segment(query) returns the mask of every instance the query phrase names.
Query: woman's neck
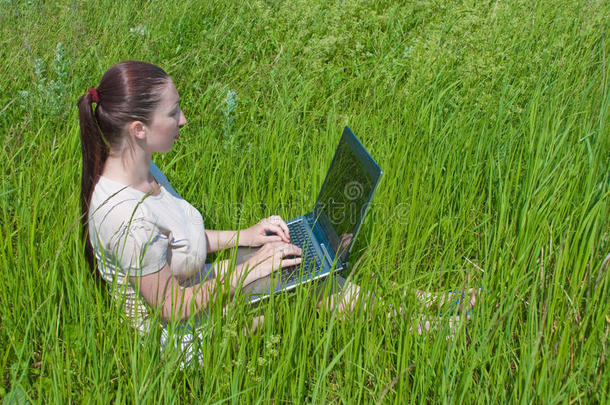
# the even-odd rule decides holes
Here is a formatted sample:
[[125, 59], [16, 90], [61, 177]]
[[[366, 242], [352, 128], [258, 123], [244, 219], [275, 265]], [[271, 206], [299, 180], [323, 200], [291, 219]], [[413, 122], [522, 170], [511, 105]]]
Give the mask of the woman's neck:
[[156, 195], [158, 186], [150, 171], [150, 167], [152, 156], [141, 149], [137, 148], [133, 149], [129, 148], [124, 148], [120, 151], [111, 149], [105, 162], [102, 174], [111, 179], [130, 186], [146, 193], [151, 192]]

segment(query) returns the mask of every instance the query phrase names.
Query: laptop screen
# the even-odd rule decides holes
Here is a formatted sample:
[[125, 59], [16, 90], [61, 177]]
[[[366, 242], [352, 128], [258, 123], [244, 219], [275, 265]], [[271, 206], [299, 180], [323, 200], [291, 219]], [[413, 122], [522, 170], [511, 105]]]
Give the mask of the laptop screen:
[[381, 173], [379, 167], [349, 129], [347, 126], [335, 153], [335, 155], [325, 181], [318, 198], [314, 212], [335, 253], [340, 255], [342, 260], [346, 260], [354, 238], [357, 233]]

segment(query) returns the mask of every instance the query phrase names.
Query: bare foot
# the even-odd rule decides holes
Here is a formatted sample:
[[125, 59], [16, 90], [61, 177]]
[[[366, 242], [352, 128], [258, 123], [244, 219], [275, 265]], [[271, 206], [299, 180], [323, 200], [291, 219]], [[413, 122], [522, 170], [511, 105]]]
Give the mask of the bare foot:
[[449, 338], [453, 336], [457, 333], [461, 321], [467, 321], [471, 318], [469, 314], [464, 317], [460, 317], [459, 315], [455, 315], [447, 317], [439, 317], [421, 316], [414, 327], [412, 326], [408, 329], [412, 333], [416, 333], [420, 335], [434, 331], [432, 330], [437, 330], [445, 323], [447, 323], [451, 334], [446, 337]]
[[439, 310], [445, 307], [451, 311], [455, 311], [459, 312], [464, 311], [469, 312], [475, 305], [482, 288], [472, 288], [465, 291], [451, 291], [444, 294], [436, 295], [429, 292], [418, 290], [415, 291], [416, 296], [425, 308], [438, 307]]

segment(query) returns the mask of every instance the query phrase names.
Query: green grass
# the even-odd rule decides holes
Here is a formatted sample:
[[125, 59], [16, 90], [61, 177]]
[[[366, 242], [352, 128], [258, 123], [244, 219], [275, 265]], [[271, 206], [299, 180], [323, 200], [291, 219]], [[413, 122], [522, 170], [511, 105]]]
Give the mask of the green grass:
[[[7, 402], [24, 397], [36, 402], [282, 402], [607, 403], [609, 388], [610, 275], [599, 266], [610, 249], [609, 3], [604, 1], [300, 1], [285, 2], [155, 1], [120, 4], [109, 1], [4, 1], [0, 1], [0, 182], [0, 394]], [[298, 216], [312, 207], [344, 125], [350, 126], [386, 172], [356, 246], [356, 258], [365, 255], [352, 278], [364, 288], [405, 309], [401, 319], [388, 319], [381, 308], [340, 322], [333, 313], [317, 312], [309, 288], [271, 300], [264, 308], [267, 318], [262, 333], [244, 337], [238, 333], [252, 316], [238, 301], [225, 319], [216, 304], [202, 348], [206, 366], [180, 370], [177, 350], [159, 354], [158, 331], [142, 339], [119, 319], [118, 311], [89, 276], [79, 239], [80, 145], [75, 101], [113, 64], [124, 59], [142, 59], [162, 66], [175, 80], [188, 123], [171, 153], [154, 158], [178, 191], [202, 212], [208, 229], [233, 229], [250, 225], [265, 215]], [[401, 298], [404, 287], [443, 291], [464, 286], [484, 286], [482, 301], [452, 339], [446, 326], [425, 337], [409, 332], [415, 318], [425, 310], [410, 297]], [[239, 97], [231, 126], [223, 110], [229, 89]]]

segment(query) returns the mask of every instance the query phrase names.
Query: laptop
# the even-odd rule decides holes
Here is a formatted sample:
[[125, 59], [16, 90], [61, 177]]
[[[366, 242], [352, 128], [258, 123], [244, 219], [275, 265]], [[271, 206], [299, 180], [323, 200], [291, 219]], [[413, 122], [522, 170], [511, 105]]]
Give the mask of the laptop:
[[347, 125], [344, 130], [327, 174], [312, 211], [298, 217], [285, 221], [290, 231], [291, 242], [302, 249], [302, 260], [300, 265], [281, 269], [268, 276], [254, 281], [243, 287], [247, 302], [256, 303], [276, 293], [293, 290], [299, 285], [326, 277], [333, 272], [340, 272], [346, 276], [349, 272], [349, 255], [362, 224], [382, 174], [382, 170]]

